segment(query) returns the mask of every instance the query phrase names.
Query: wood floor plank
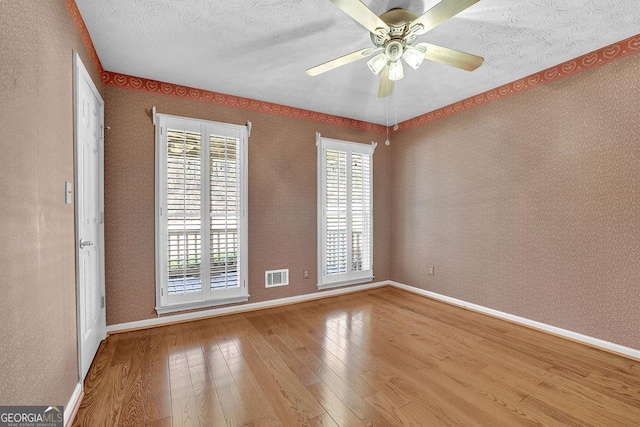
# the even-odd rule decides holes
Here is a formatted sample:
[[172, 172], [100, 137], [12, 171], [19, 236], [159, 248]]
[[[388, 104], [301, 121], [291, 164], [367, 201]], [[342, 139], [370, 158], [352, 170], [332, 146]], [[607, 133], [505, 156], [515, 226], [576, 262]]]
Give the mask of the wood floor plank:
[[336, 355], [345, 354], [354, 354], [364, 350], [353, 342], [348, 341], [330, 328], [328, 328], [318, 315], [313, 315], [303, 310], [291, 308], [290, 312], [292, 316], [296, 316], [299, 323], [305, 327], [306, 333], [313, 337], [318, 341], [321, 341], [323, 346]]
[[120, 385], [124, 379], [123, 373], [118, 369], [114, 369], [111, 361], [119, 341], [117, 337], [110, 337], [102, 342], [98, 349], [96, 356], [87, 374], [84, 385], [85, 395], [82, 401], [77, 414], [74, 420], [74, 425], [79, 426], [91, 426], [93, 419], [98, 419], [107, 421], [115, 419], [117, 409], [116, 390], [120, 389]]
[[[506, 346], [489, 338], [485, 338], [475, 349], [475, 350], [484, 354], [492, 354], [491, 360], [496, 362], [496, 360], [520, 367], [536, 370], [540, 369], [545, 370], [552, 368], [554, 365], [542, 359], [535, 353], [531, 353], [518, 348], [515, 346]], [[502, 358], [497, 358], [496, 355], [502, 355]]]
[[380, 380], [373, 371], [368, 371], [359, 375], [363, 379], [378, 391], [376, 392], [382, 395], [396, 407], [400, 408], [413, 401], [413, 399], [408, 395], [391, 383]]
[[[288, 323], [291, 328], [298, 331], [298, 336], [306, 345], [302, 348], [292, 349], [319, 378], [326, 382], [330, 382], [338, 387], [346, 384], [363, 398], [377, 392], [368, 383], [358, 376], [358, 373], [362, 372], [366, 369], [359, 360], [350, 357], [345, 353], [339, 358], [335, 356], [335, 349], [333, 345], [322, 346], [307, 334], [294, 323]], [[343, 363], [345, 360], [347, 364]], [[284, 320], [290, 322], [290, 320]]]
[[333, 393], [330, 387], [323, 383], [316, 383], [310, 385], [307, 387], [314, 397], [324, 408], [327, 414], [329, 414], [336, 424], [340, 426], [350, 426], [359, 427], [367, 425], [344, 404], [340, 398]]
[[[631, 421], [633, 426], [634, 420], [640, 420], [640, 408], [637, 410], [616, 400], [612, 399], [578, 383], [567, 380], [550, 372], [546, 372], [541, 382], [529, 381], [516, 372], [507, 370], [495, 363], [482, 370], [495, 379], [501, 380], [528, 393], [548, 405], [552, 406], [558, 401], [568, 401], [583, 408], [579, 412], [584, 413], [596, 409], [598, 413], [590, 418], [597, 419], [601, 418], [600, 413], [607, 413], [605, 419], [618, 425], [627, 425]], [[535, 417], [537, 412], [528, 412], [531, 406], [520, 407]]]
[[424, 353], [420, 354], [420, 360], [416, 359], [414, 354], [407, 354], [402, 348], [398, 348], [393, 345], [394, 341], [392, 337], [388, 337], [381, 345], [385, 352], [376, 356], [363, 352], [352, 356], [363, 363], [367, 367], [371, 370], [370, 361], [378, 359], [388, 360], [389, 361], [412, 370], [419, 370], [429, 365], [429, 359], [437, 359], [437, 357], [429, 353]]
[[172, 427], [173, 423], [171, 416], [166, 418], [161, 419], [145, 424], [146, 427]]
[[171, 418], [171, 396], [169, 374], [169, 360], [167, 350], [167, 345], [165, 332], [167, 328], [156, 328], [150, 331], [149, 338], [149, 355], [142, 373], [142, 377], [144, 386], [145, 399], [145, 423], [149, 424], [167, 418]]
[[[299, 339], [307, 344], [306, 347], [291, 349], [306, 365], [316, 376], [326, 383], [331, 383], [334, 387], [345, 388], [349, 388], [358, 393], [362, 398], [377, 392], [367, 382], [358, 376], [358, 370], [355, 371], [343, 363], [331, 352], [326, 352], [309, 336], [302, 330], [298, 330], [298, 335]], [[296, 329], [296, 325], [290, 324], [291, 328]]]
[[349, 353], [345, 351], [330, 340], [325, 340], [323, 335], [319, 336], [309, 332], [304, 326], [303, 319], [296, 314], [291, 314], [287, 317], [283, 316], [278, 317], [286, 323], [289, 329], [294, 332], [298, 341], [302, 343], [304, 348], [306, 348], [323, 360], [323, 362], [337, 371], [358, 373], [366, 371], [367, 368], [363, 365]]
[[529, 396], [520, 403], [533, 408], [545, 414], [550, 418], [563, 425], [575, 427], [591, 427], [595, 426], [586, 420], [577, 417], [580, 412], [578, 408], [563, 404], [561, 408], [560, 405], [555, 405], [551, 403], [543, 401], [533, 396]]
[[[529, 328], [523, 327], [508, 330], [505, 335], [513, 337], [548, 348], [560, 352], [575, 363], [581, 364], [590, 371], [600, 372], [606, 375], [611, 374], [616, 374], [627, 377], [635, 377], [635, 373], [631, 371], [632, 362], [628, 359], [624, 359], [609, 353], [599, 350], [587, 347], [590, 351], [584, 352], [585, 345], [580, 343], [554, 336], [547, 336]], [[606, 364], [598, 363], [598, 360], [607, 362]]]
[[[564, 413], [560, 414], [554, 414], [553, 411], [549, 411], [549, 406], [540, 401], [532, 403], [526, 399], [516, 404], [519, 409], [538, 421], [540, 426], [549, 427], [556, 427], [577, 426], [579, 421]], [[533, 400], [535, 396], [528, 396]], [[552, 412], [550, 414], [546, 412]]]
[[[191, 367], [205, 364], [205, 354], [203, 344], [204, 343], [198, 323], [190, 322], [183, 325], [181, 336], [184, 347], [184, 349], [189, 367]], [[209, 342], [208, 338], [206, 341]]]
[[255, 332], [240, 338], [243, 342], [243, 351], [245, 346], [251, 346], [256, 351], [278, 385], [282, 393], [287, 396], [289, 401], [298, 409], [298, 413], [306, 420], [322, 414], [324, 411], [321, 406], [312, 397], [308, 391], [300, 382], [296, 376], [278, 355], [260, 335], [256, 330]]
[[235, 357], [226, 360], [229, 370], [234, 379], [247, 410], [253, 420], [256, 427], [261, 426], [269, 427], [282, 425], [272, 408], [268, 405], [263, 405], [267, 399], [263, 391], [242, 357]]
[[375, 374], [382, 380], [391, 384], [413, 399], [412, 403], [405, 405], [408, 407], [417, 402], [422, 403], [420, 410], [428, 412], [435, 419], [440, 420], [438, 424], [459, 424], [464, 425], [472, 420], [479, 420], [487, 425], [494, 424], [495, 420], [491, 419], [488, 414], [458, 396], [439, 384], [434, 382], [432, 378], [419, 377], [416, 370], [407, 371], [400, 365], [396, 364], [391, 360], [386, 360], [381, 356], [369, 358], [369, 364]]
[[146, 398], [144, 379], [145, 364], [150, 350], [149, 331], [145, 331], [134, 342], [131, 354], [131, 361], [128, 374], [131, 379], [127, 384], [124, 390], [122, 408], [119, 420], [119, 426], [140, 425], [145, 424], [145, 396]]
[[230, 425], [245, 425], [255, 421], [253, 414], [250, 412], [248, 403], [244, 401], [243, 397], [238, 389], [236, 383], [224, 357], [220, 350], [215, 350], [207, 353], [206, 358], [209, 375], [215, 389], [227, 424]]
[[578, 395], [577, 402], [584, 405], [598, 407], [604, 410], [619, 414], [632, 420], [640, 420], [640, 406], [635, 399], [631, 399], [630, 403], [626, 402], [628, 396], [626, 392], [628, 390], [636, 394], [640, 392], [640, 387], [634, 388], [622, 383], [610, 382], [611, 388], [605, 388], [605, 393], [602, 392], [602, 385], [596, 380], [597, 374], [590, 374], [587, 381], [575, 374], [551, 369], [546, 374], [545, 381], [538, 385], [563, 391], [567, 394]]
[[[482, 339], [466, 332], [454, 329], [444, 332], [442, 327], [435, 328], [435, 322], [418, 313], [403, 309], [383, 300], [379, 303], [384, 306], [384, 310], [372, 309], [374, 313], [379, 314], [379, 318], [393, 335], [404, 334], [406, 339], [418, 341], [425, 346], [430, 346], [429, 353], [441, 359], [447, 358], [456, 360], [462, 363], [478, 369], [487, 365], [487, 359], [482, 357], [482, 354], [472, 351]], [[445, 348], [439, 344], [443, 340], [447, 340], [451, 343]]]
[[281, 423], [286, 426], [293, 425], [304, 425], [310, 417], [306, 416], [301, 409], [294, 397], [288, 394], [286, 390], [282, 389], [280, 385], [260, 356], [251, 345], [246, 338], [242, 338], [247, 343], [243, 347], [242, 358], [248, 369], [258, 382], [266, 397], [266, 401], [262, 403], [268, 404], [277, 416]]
[[604, 378], [594, 373], [585, 378], [578, 375], [570, 371], [556, 368], [550, 368], [548, 372], [556, 378], [564, 378], [569, 381], [573, 382], [577, 384], [581, 384], [611, 398], [622, 402], [631, 408], [640, 408], [640, 402], [639, 398], [640, 392], [640, 388], [629, 385], [625, 383], [618, 383]]
[[109, 336], [102, 344], [85, 382], [85, 395], [73, 425], [92, 426], [140, 425], [155, 426], [367, 426], [494, 426], [625, 426], [640, 425], [640, 365], [635, 361], [394, 288], [386, 287], [304, 303], [207, 319]]
[[[588, 420], [597, 425], [605, 425], [609, 423], [613, 423], [618, 426], [626, 426], [637, 425], [640, 420], [640, 414], [634, 413], [628, 409], [623, 410], [620, 415], [617, 410], [618, 404], [607, 400], [605, 396], [600, 396], [587, 390], [578, 390], [555, 384], [546, 380], [538, 385], [538, 389], [544, 389], [547, 393], [535, 392], [530, 395], [539, 398], [544, 395], [554, 397], [548, 400], [554, 403], [558, 401], [562, 401], [564, 406], [568, 402], [580, 409], [581, 414]], [[598, 400], [598, 397], [602, 397], [605, 401]]]
[[446, 376], [459, 382], [464, 382], [477, 387], [477, 384], [482, 384], [483, 389], [500, 398], [514, 403], [520, 401], [531, 393], [518, 387], [507, 381], [502, 381], [489, 375], [481, 370], [477, 371], [469, 368], [453, 359], [445, 359], [442, 361], [437, 362], [434, 368], [441, 374]]
[[[124, 392], [127, 386], [128, 380], [128, 374], [131, 362], [131, 354], [136, 341], [132, 334], [125, 334], [114, 339], [114, 350], [107, 366], [103, 366], [104, 369], [102, 373], [97, 373], [93, 378], [100, 377], [101, 383], [99, 388], [95, 388], [90, 397], [96, 401], [84, 401], [89, 397], [87, 392], [82, 403], [89, 405], [93, 408], [99, 408], [101, 415], [108, 425], [118, 426], [123, 405]], [[84, 419], [81, 415], [80, 420], [84, 421], [85, 425], [92, 426], [90, 418]], [[82, 404], [78, 413], [83, 412]], [[90, 391], [90, 387], [86, 388]]]
[[249, 320], [271, 347], [285, 363], [296, 376], [304, 386], [321, 381], [295, 354], [269, 326], [261, 317], [254, 317]]
[[506, 359], [493, 361], [480, 370], [495, 380], [509, 383], [524, 391], [535, 390], [536, 386], [545, 380], [545, 372], [538, 368], [532, 367], [523, 367]]
[[428, 382], [433, 391], [444, 395], [448, 395], [450, 399], [462, 399], [468, 407], [472, 407], [475, 412], [473, 416], [480, 420], [486, 425], [507, 425], [514, 426], [518, 425], [536, 426], [536, 422], [530, 418], [515, 405], [517, 402], [505, 397], [501, 394], [494, 393], [494, 390], [490, 390], [485, 382], [477, 383], [463, 378], [450, 376], [436, 368], [428, 367], [414, 373], [421, 383]]
[[394, 289], [388, 289], [381, 293], [371, 293], [372, 297], [380, 301], [387, 301], [390, 299], [394, 299], [399, 307], [405, 310], [413, 311], [417, 314], [422, 315], [454, 328], [479, 336], [496, 336], [505, 333], [510, 325], [506, 322], [466, 310], [462, 309], [453, 311], [446, 308], [451, 308], [446, 303], [425, 298], [420, 298], [412, 294]]
[[203, 365], [197, 365], [189, 368], [193, 389], [193, 396], [196, 407], [198, 419], [201, 425], [213, 424], [214, 425], [222, 425], [226, 424], [226, 420], [223, 408], [214, 385], [211, 380], [208, 366], [206, 363]]
[[412, 420], [412, 424], [418, 426], [449, 426], [468, 427], [481, 426], [478, 422], [472, 419], [458, 419], [462, 416], [459, 411], [453, 407], [441, 406], [431, 401], [419, 401], [417, 400], [403, 407], [403, 413]]
[[339, 423], [338, 425], [329, 414], [325, 413], [320, 415], [309, 420], [309, 427], [339, 427]]
[[401, 409], [404, 405], [400, 406], [396, 405], [388, 399], [387, 399], [383, 393], [376, 393], [366, 397], [365, 400], [374, 408], [379, 412], [384, 415], [386, 419], [391, 420], [396, 425], [403, 426], [416, 425], [414, 419], [404, 413]]
[[[348, 408], [350, 412], [356, 416], [364, 426], [382, 426], [399, 425], [395, 419], [380, 411], [351, 389], [343, 387], [341, 388], [334, 388], [322, 382], [313, 384], [308, 387], [317, 399], [323, 399], [327, 402], [329, 406], [323, 405], [328, 413], [336, 420], [336, 406], [340, 412], [344, 413], [344, 408]], [[354, 424], [351, 421], [343, 425], [349, 426]]]
[[[453, 331], [446, 333], [439, 332], [428, 322], [424, 321], [425, 317], [395, 306], [384, 300], [379, 302], [384, 308], [372, 308], [371, 311], [375, 314], [378, 321], [376, 325], [376, 334], [395, 341], [399, 336], [406, 340], [411, 340], [419, 342], [421, 347], [431, 355], [441, 359], [448, 358], [454, 358], [478, 368], [485, 366], [487, 362], [469, 356], [469, 349], [480, 340], [470, 334], [463, 336], [460, 330], [455, 331], [457, 339], [452, 340], [448, 348], [443, 348], [439, 343], [452, 337]], [[431, 346], [427, 350], [425, 346]]]
[[171, 395], [171, 411], [173, 424], [184, 426], [199, 426], [198, 412], [195, 401], [195, 397], [184, 341], [182, 332], [180, 325], [176, 325], [168, 328], [167, 333], [167, 347], [169, 362], [169, 375]]

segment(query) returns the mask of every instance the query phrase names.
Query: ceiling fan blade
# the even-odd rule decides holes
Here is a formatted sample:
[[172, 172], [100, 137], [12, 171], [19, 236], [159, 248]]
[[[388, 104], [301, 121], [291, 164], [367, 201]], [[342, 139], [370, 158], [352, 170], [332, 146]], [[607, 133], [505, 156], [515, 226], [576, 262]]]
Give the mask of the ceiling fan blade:
[[417, 34], [422, 34], [436, 27], [481, 0], [443, 0], [437, 4], [415, 20], [410, 24], [410, 28], [415, 28], [415, 26], [420, 25], [423, 27]]
[[420, 43], [420, 45], [426, 46], [425, 59], [458, 68], [468, 71], [472, 71], [481, 66], [484, 61], [483, 57], [478, 56], [471, 54], [440, 46], [427, 43]]
[[375, 52], [379, 51], [380, 49], [369, 48], [365, 48], [334, 59], [313, 67], [306, 70], [306, 74], [310, 76], [316, 76], [323, 73], [358, 60], [371, 56]]
[[373, 33], [377, 33], [377, 29], [382, 29], [387, 32], [390, 31], [389, 26], [365, 5], [359, 0], [329, 0], [360, 24]]
[[389, 66], [387, 65], [382, 69], [378, 93], [378, 97], [381, 98], [387, 97], [391, 95], [393, 91], [395, 82], [389, 79]]

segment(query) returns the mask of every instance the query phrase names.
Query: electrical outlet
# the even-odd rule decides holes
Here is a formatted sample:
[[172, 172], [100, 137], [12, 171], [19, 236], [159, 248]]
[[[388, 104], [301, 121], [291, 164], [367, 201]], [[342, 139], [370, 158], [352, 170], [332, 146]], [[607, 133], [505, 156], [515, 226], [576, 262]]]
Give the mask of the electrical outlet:
[[309, 279], [309, 271], [306, 269], [304, 269], [303, 272], [303, 279]]
[[431, 276], [434, 276], [434, 266], [429, 266], [429, 273], [427, 273]]

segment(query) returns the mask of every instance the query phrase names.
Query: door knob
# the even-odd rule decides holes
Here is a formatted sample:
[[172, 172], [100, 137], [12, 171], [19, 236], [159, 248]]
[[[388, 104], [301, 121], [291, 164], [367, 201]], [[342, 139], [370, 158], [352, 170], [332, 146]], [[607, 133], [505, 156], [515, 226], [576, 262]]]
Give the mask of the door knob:
[[87, 246], [93, 246], [93, 242], [89, 241], [86, 241], [82, 239], [81, 238], [79, 243], [80, 249], [82, 249]]

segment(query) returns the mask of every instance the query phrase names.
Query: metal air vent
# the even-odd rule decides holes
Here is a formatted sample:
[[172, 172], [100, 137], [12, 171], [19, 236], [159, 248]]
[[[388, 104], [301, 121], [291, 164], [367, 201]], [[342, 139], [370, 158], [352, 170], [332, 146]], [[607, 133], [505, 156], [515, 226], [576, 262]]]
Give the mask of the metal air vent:
[[265, 272], [265, 287], [267, 288], [271, 287], [284, 286], [289, 284], [288, 280], [289, 278], [289, 269], [283, 269], [281, 270], [273, 270]]

